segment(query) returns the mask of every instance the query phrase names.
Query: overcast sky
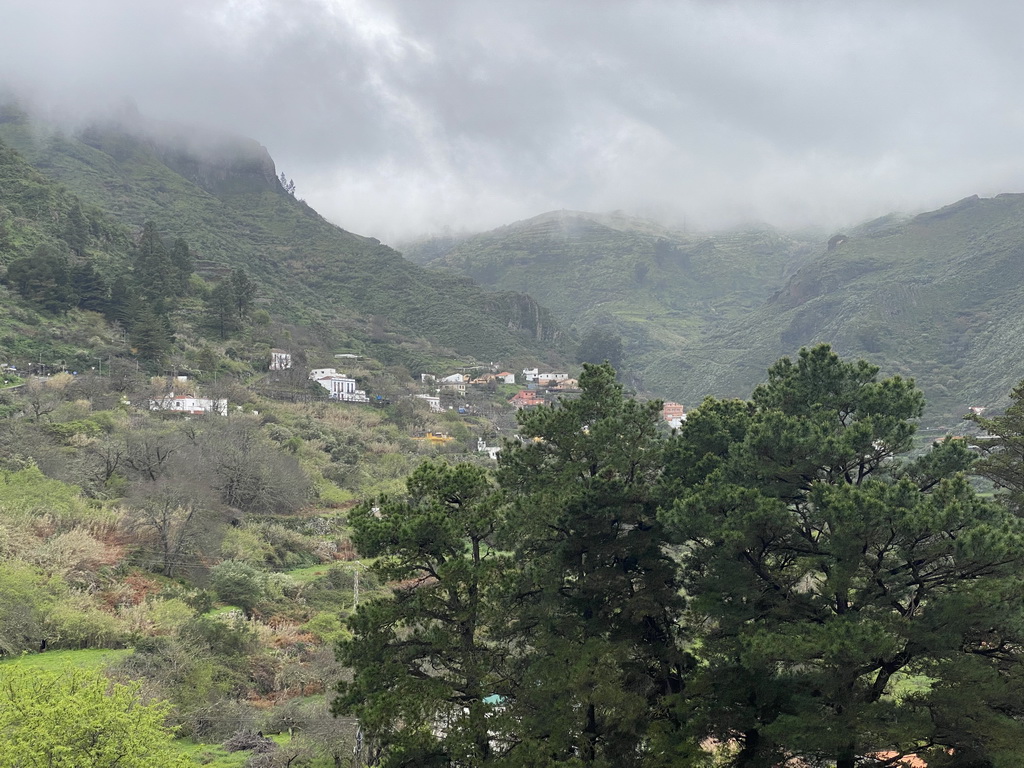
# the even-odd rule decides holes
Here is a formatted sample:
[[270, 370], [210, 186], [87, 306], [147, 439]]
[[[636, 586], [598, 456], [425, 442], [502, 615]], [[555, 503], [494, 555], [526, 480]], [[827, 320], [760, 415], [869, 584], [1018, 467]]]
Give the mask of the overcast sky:
[[588, 0], [0, 0], [0, 78], [55, 101], [98, 106], [132, 98], [146, 116], [198, 123], [259, 139], [309, 203], [344, 228], [391, 242], [419, 232], [489, 228], [554, 209], [623, 210], [708, 228], [760, 219], [780, 226], [838, 226], [894, 210], [913, 211], [939, 206], [969, 195], [1024, 191], [1024, 3], [1013, 0], [979, 2], [778, 0], [663, 2]]

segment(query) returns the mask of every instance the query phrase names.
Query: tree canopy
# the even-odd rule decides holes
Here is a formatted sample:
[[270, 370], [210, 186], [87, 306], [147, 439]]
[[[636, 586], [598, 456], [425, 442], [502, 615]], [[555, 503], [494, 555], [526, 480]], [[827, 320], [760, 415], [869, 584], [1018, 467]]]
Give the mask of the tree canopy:
[[433, 764], [478, 765], [698, 766], [713, 758], [720, 765], [768, 768], [792, 759], [844, 768], [865, 765], [879, 755], [919, 754], [935, 765], [1015, 766], [1024, 729], [1021, 675], [1023, 522], [1003, 505], [977, 496], [964, 474], [975, 456], [953, 440], [913, 457], [914, 424], [925, 402], [911, 380], [881, 377], [873, 364], [843, 361], [825, 345], [775, 363], [749, 401], [708, 399], [673, 436], [658, 428], [659, 402], [640, 403], [624, 394], [609, 365], [584, 365], [580, 397], [520, 414], [520, 440], [506, 443], [492, 482], [477, 468], [425, 465], [410, 481], [408, 497], [365, 505], [353, 518], [360, 550], [378, 558], [379, 575], [395, 583], [394, 595], [360, 608], [341, 656], [354, 667], [355, 681], [343, 687], [335, 710], [358, 713], [387, 765]]
[[[908, 447], [924, 401], [911, 382], [895, 377], [878, 381], [874, 365], [843, 362], [825, 346], [777, 363], [747, 405], [707, 400], [681, 428], [675, 460], [690, 481], [662, 516], [688, 545], [682, 560], [683, 584], [691, 600], [691, 621], [706, 627], [692, 684], [691, 717], [698, 734], [739, 744], [735, 766], [771, 765], [795, 755], [851, 768], [870, 753], [958, 749], [957, 736], [942, 724], [950, 720], [950, 694], [976, 675], [1006, 684], [1006, 671], [1018, 664], [1019, 574], [1023, 556], [1021, 523], [1004, 508], [978, 498], [962, 474], [971, 457], [959, 444], [948, 442], [917, 461], [896, 459]], [[901, 680], [928, 680], [925, 690], [905, 695]], [[1003, 728], [1015, 721], [988, 710]], [[989, 707], [976, 700], [980, 715]]]
[[99, 673], [76, 669], [45, 673], [20, 665], [7, 664], [0, 671], [0, 768], [185, 768], [192, 762], [179, 754], [171, 744], [172, 734], [163, 725], [167, 707], [158, 703], [144, 704], [138, 696], [138, 686], [111, 683]]

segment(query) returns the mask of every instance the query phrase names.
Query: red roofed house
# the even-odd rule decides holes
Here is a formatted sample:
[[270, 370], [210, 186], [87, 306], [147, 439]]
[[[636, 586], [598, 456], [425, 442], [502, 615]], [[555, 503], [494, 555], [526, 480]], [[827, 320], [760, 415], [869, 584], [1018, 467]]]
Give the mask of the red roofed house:
[[681, 404], [669, 401], [664, 403], [661, 414], [663, 420], [669, 423], [672, 428], [678, 428], [686, 418], [685, 407]]
[[508, 401], [518, 409], [537, 406], [544, 404], [544, 399], [538, 396], [536, 392], [528, 390], [521, 390]]

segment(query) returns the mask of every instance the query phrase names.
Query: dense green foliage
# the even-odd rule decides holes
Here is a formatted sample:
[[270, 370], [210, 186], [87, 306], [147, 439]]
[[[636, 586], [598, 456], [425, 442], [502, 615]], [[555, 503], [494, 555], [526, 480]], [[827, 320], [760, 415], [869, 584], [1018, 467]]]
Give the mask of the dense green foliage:
[[179, 755], [171, 743], [171, 734], [163, 725], [167, 707], [158, 704], [145, 704], [140, 700], [138, 686], [112, 684], [99, 673], [69, 669], [54, 673], [41, 673], [21, 666], [0, 666], [0, 767], [5, 768], [184, 768], [191, 763]]
[[[772, 764], [792, 754], [835, 761], [838, 768], [853, 768], [858, 756], [875, 751], [911, 752], [930, 744], [965, 747], [948, 728], [952, 696], [971, 702], [979, 721], [986, 721], [984, 698], [964, 683], [985, 678], [998, 687], [1001, 674], [1015, 666], [1020, 603], [1014, 596], [1024, 551], [1020, 521], [1002, 508], [979, 500], [961, 475], [973, 457], [960, 443], [946, 442], [920, 461], [900, 462], [894, 458], [910, 446], [910, 419], [920, 415], [924, 402], [911, 383], [896, 377], [877, 382], [873, 365], [842, 363], [827, 347], [802, 351], [798, 361], [780, 360], [747, 408], [709, 400], [682, 426], [676, 471], [689, 486], [665, 517], [690, 545], [683, 559], [683, 580], [693, 611], [709, 629], [701, 648], [702, 664], [692, 683], [702, 696], [694, 702], [694, 718], [718, 740], [738, 739], [737, 766]], [[908, 673], [929, 677], [931, 690], [900, 699], [894, 695], [893, 680]], [[994, 719], [1009, 728], [1003, 696]], [[979, 723], [970, 737], [983, 742], [991, 738]], [[987, 646], [1005, 642], [1006, 655]]]
[[[354, 712], [374, 738], [373, 750], [383, 752], [382, 765], [442, 765], [452, 760], [469, 765], [488, 763], [492, 753], [490, 732], [497, 724], [493, 685], [495, 670], [502, 665], [504, 648], [487, 636], [499, 620], [495, 593], [503, 588], [503, 573], [509, 557], [487, 546], [497, 527], [495, 491], [483, 470], [467, 465], [455, 466], [425, 463], [408, 478], [405, 498], [383, 498], [375, 506], [362, 506], [351, 518], [356, 531], [355, 542], [362, 554], [378, 558], [371, 568], [380, 579], [402, 584], [390, 599], [365, 602], [349, 623], [360, 639], [341, 644], [339, 659], [356, 670], [352, 684], [344, 686], [335, 707], [338, 712]], [[433, 723], [445, 731], [440, 738], [430, 730]]]
[[749, 402], [708, 400], [671, 436], [658, 429], [658, 405], [626, 398], [608, 366], [584, 366], [580, 397], [521, 415], [522, 443], [506, 444], [493, 486], [472, 469], [424, 467], [410, 480], [407, 495], [366, 504], [352, 519], [357, 542], [379, 557], [374, 571], [396, 582], [392, 595], [366, 603], [348, 623], [356, 635], [341, 648], [356, 677], [334, 704], [341, 711], [358, 713], [380, 764], [683, 766], [775, 766], [790, 759], [845, 768], [869, 764], [873, 755], [923, 755], [934, 765], [1016, 766], [1024, 730], [1022, 689], [1024, 525], [1006, 507], [978, 497], [963, 476], [974, 457], [959, 441], [947, 441], [915, 459], [904, 459], [925, 401], [911, 380], [878, 377], [878, 369], [863, 361], [848, 364], [822, 345], [775, 364]]
[[984, 429], [985, 438], [978, 441], [985, 455], [973, 466], [976, 473], [991, 480], [1004, 494], [1004, 499], [1010, 508], [1020, 516], [1024, 511], [1024, 382], [1020, 382], [1010, 393], [1011, 405], [1000, 415], [988, 418], [975, 413], [966, 417]]

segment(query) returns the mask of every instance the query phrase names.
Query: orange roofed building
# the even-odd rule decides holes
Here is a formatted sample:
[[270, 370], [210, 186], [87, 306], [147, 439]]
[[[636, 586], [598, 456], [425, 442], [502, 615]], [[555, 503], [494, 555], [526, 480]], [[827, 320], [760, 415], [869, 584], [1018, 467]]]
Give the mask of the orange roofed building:
[[522, 390], [512, 397], [509, 402], [518, 409], [537, 406], [544, 404], [544, 399], [538, 396], [536, 392], [528, 390]]
[[668, 423], [673, 428], [678, 428], [687, 417], [685, 411], [685, 407], [681, 404], [669, 401], [664, 403], [661, 412], [662, 419]]

